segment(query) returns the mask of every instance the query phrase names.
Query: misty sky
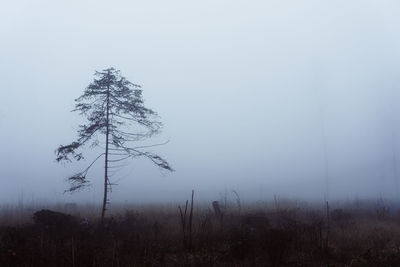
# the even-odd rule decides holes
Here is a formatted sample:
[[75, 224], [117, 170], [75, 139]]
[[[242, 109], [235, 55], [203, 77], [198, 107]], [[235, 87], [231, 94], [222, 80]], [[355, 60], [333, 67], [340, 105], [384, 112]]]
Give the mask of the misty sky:
[[160, 1], [17, 1], [0, 2], [0, 100], [0, 200], [9, 202], [19, 200], [96, 201], [101, 198], [103, 165], [98, 164], [88, 176], [93, 184], [92, 190], [72, 195], [62, 193], [68, 186], [64, 178], [83, 167], [86, 163], [56, 164], [54, 151], [59, 145], [73, 142], [79, 124], [83, 122], [77, 113], [73, 113], [74, 101], [91, 81], [94, 71], [114, 66], [130, 81], [142, 85], [146, 105], [158, 112], [165, 126], [162, 134], [154, 142], [170, 140], [167, 145], [157, 148], [157, 152], [168, 160], [177, 172], [165, 174], [145, 160], [134, 160], [113, 177], [120, 184], [112, 190], [111, 201], [150, 201], [187, 199], [193, 187], [200, 199], [218, 199], [221, 192], [236, 190], [244, 200], [270, 199], [275, 194], [292, 198], [319, 199], [326, 197], [325, 180], [329, 177], [329, 197], [346, 199], [357, 197], [394, 197], [396, 193], [396, 172], [400, 173], [400, 107], [400, 3], [395, 0], [337, 0], [333, 1], [305, 0], [225, 1], [219, 0], [187, 1], [180, 0]]

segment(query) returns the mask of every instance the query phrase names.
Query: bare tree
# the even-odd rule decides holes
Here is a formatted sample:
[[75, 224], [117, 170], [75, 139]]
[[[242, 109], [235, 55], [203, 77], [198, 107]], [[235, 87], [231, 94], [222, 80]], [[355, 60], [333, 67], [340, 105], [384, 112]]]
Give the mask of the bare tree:
[[[87, 174], [90, 169], [97, 160], [104, 156], [104, 195], [101, 216], [103, 222], [105, 213], [108, 202], [108, 193], [113, 185], [110, 181], [109, 168], [118, 168], [122, 166], [120, 163], [126, 160], [138, 157], [145, 157], [162, 169], [173, 171], [168, 162], [156, 154], [144, 150], [162, 144], [144, 145], [134, 145], [161, 132], [162, 123], [157, 120], [158, 116], [154, 111], [145, 107], [142, 96], [142, 91], [140, 86], [132, 83], [120, 75], [120, 71], [110, 68], [99, 72], [95, 72], [95, 80], [87, 86], [82, 96], [75, 100], [76, 104], [73, 111], [77, 111], [88, 120], [87, 124], [79, 126], [77, 140], [68, 145], [61, 145], [56, 151], [58, 162], [65, 161], [71, 162], [71, 158], [78, 161], [84, 158], [79, 150], [88, 144], [92, 147], [100, 147], [103, 151], [82, 171], [73, 175], [67, 179], [70, 183], [70, 188], [65, 192], [76, 192], [89, 185]], [[105, 138], [105, 142], [100, 142], [99, 137]], [[135, 131], [131, 132], [133, 127]]]

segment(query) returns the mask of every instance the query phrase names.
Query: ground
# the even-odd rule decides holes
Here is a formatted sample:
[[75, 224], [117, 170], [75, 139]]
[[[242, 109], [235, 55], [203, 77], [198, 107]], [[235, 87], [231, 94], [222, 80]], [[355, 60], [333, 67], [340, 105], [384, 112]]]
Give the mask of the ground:
[[111, 207], [107, 219], [101, 224], [97, 217], [98, 207], [78, 206], [76, 210], [66, 210], [64, 205], [47, 205], [47, 207], [3, 206], [0, 210], [0, 266], [75, 266], [258, 266], [400, 266], [400, 209], [391, 202], [379, 201], [357, 201], [345, 203], [308, 203], [295, 201], [261, 202], [237, 205], [237, 203], [220, 203], [221, 214], [216, 214], [211, 203], [194, 203], [192, 224], [190, 221], [190, 202], [185, 216], [185, 205], [181, 205], [182, 215], [178, 208], [178, 204], [168, 204], [136, 206], [132, 205], [115, 205]]

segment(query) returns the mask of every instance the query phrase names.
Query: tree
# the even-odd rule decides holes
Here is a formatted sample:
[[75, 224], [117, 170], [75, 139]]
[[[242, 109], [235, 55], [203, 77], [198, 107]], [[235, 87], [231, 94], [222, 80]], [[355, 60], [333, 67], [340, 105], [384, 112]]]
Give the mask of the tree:
[[[71, 162], [71, 158], [79, 161], [84, 158], [81, 149], [90, 143], [90, 148], [99, 147], [103, 150], [84, 170], [73, 175], [67, 179], [70, 183], [70, 188], [65, 192], [73, 192], [78, 191], [89, 185], [87, 175], [89, 170], [97, 160], [104, 156], [104, 193], [101, 217], [103, 222], [107, 204], [109, 203], [108, 194], [113, 184], [110, 180], [109, 169], [121, 167], [120, 163], [126, 160], [138, 157], [144, 157], [150, 160], [161, 169], [173, 171], [168, 162], [156, 154], [144, 149], [163, 144], [133, 146], [134, 144], [160, 133], [162, 125], [157, 119], [157, 113], [145, 107], [140, 86], [132, 83], [120, 75], [120, 71], [109, 68], [100, 72], [96, 71], [94, 80], [86, 88], [81, 96], [75, 100], [75, 107], [73, 111], [77, 111], [88, 120], [87, 124], [79, 126], [77, 140], [68, 145], [60, 145], [56, 151], [58, 162], [64, 161]], [[104, 143], [99, 141], [99, 135], [105, 139]], [[130, 131], [135, 126], [135, 132]]]

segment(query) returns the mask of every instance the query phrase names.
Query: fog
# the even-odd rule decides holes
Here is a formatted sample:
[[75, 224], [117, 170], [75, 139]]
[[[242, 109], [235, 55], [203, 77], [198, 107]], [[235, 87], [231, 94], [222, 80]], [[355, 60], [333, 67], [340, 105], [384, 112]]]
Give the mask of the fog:
[[0, 5], [0, 100], [0, 202], [27, 201], [101, 201], [104, 168], [99, 162], [90, 173], [91, 188], [75, 194], [62, 194], [68, 185], [64, 178], [87, 165], [95, 151], [86, 150], [87, 162], [60, 164], [55, 161], [55, 148], [74, 141], [79, 124], [84, 122], [78, 113], [70, 112], [74, 107], [74, 101], [92, 80], [94, 71], [114, 66], [130, 81], [142, 85], [146, 105], [158, 112], [164, 125], [163, 133], [149, 142], [170, 142], [154, 150], [169, 161], [175, 172], [163, 172], [146, 160], [133, 160], [111, 179], [119, 185], [112, 188], [111, 201], [134, 202], [178, 201], [188, 198], [192, 188], [198, 198], [204, 200], [219, 199], [221, 194], [236, 190], [244, 201], [270, 199], [275, 195], [296, 199], [312, 200], [398, 197], [400, 173], [399, 75], [400, 63], [400, 4], [396, 0], [344, 1], [291, 0], [245, 1], [210, 0], [200, 1], [49, 1], [3, 1]]

